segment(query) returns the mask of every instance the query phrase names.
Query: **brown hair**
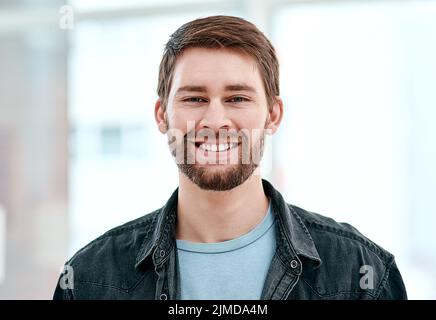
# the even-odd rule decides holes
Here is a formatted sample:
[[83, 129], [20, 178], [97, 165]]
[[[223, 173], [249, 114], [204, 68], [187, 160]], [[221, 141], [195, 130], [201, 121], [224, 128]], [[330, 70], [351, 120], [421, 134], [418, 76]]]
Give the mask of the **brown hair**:
[[157, 93], [162, 102], [162, 106], [166, 108], [168, 96], [171, 87], [173, 74], [177, 58], [186, 49], [191, 47], [214, 48], [228, 48], [240, 51], [249, 55], [256, 60], [262, 78], [269, 108], [275, 101], [275, 96], [279, 96], [279, 66], [275, 51], [271, 43], [261, 31], [253, 24], [239, 17], [218, 15], [197, 19], [189, 22], [183, 25], [172, 34], [165, 47], [164, 52], [159, 68], [159, 73]]

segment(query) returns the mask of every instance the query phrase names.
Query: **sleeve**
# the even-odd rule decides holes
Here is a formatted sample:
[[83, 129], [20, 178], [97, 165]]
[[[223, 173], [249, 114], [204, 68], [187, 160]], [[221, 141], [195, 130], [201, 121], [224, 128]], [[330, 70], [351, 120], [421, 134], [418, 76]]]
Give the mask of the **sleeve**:
[[405, 286], [401, 275], [397, 267], [394, 258], [387, 272], [387, 277], [381, 287], [377, 298], [379, 300], [407, 300], [407, 294]]

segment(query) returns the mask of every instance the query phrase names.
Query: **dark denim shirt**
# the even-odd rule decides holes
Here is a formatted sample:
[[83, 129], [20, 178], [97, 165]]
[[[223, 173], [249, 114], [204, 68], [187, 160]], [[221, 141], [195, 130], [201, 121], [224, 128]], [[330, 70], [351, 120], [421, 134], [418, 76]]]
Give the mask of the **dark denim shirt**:
[[[277, 217], [276, 230], [277, 247], [264, 284], [261, 298], [278, 300], [307, 299], [407, 299], [406, 291], [399, 271], [395, 263], [394, 256], [365, 237], [349, 224], [338, 223], [331, 219], [286, 203], [280, 193], [266, 180], [262, 180], [265, 194], [270, 197], [273, 210]], [[180, 284], [178, 272], [177, 251], [175, 239], [176, 214], [178, 189], [176, 189], [164, 207], [133, 221], [108, 231], [77, 252], [66, 264], [65, 272], [60, 276], [53, 299], [180, 299]]]

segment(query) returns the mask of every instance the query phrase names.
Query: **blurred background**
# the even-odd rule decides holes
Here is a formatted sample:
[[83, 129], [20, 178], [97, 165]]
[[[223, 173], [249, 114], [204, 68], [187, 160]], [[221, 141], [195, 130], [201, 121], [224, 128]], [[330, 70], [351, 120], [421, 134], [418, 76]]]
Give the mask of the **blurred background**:
[[158, 133], [153, 117], [158, 67], [165, 42], [180, 25], [195, 18], [218, 14], [235, 15], [251, 20], [270, 38], [277, 49], [281, 66], [281, 90], [285, 105], [285, 116], [279, 131], [270, 142], [263, 175], [280, 190], [288, 202], [353, 225], [369, 238], [394, 254], [411, 299], [436, 299], [436, 67], [436, 0], [357, 0], [103, 0], [39, 1], [25, 0], [0, 0], [0, 299], [51, 299], [62, 264], [79, 249], [108, 229], [161, 207], [177, 186], [177, 170], [168, 150], [165, 137]]

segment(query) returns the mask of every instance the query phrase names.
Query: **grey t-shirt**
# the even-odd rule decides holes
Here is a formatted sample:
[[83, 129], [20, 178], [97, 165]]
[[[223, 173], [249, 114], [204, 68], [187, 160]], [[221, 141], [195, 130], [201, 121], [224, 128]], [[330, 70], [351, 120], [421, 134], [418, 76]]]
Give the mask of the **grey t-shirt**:
[[263, 287], [270, 264], [276, 248], [275, 221], [275, 216], [272, 211], [270, 202], [267, 213], [263, 219], [254, 229], [239, 237], [228, 241], [213, 243], [198, 243], [181, 240], [177, 240], [178, 256], [181, 286], [181, 299], [186, 300], [203, 299], [230, 300], [239, 300], [243, 299], [252, 300], [260, 299]]

